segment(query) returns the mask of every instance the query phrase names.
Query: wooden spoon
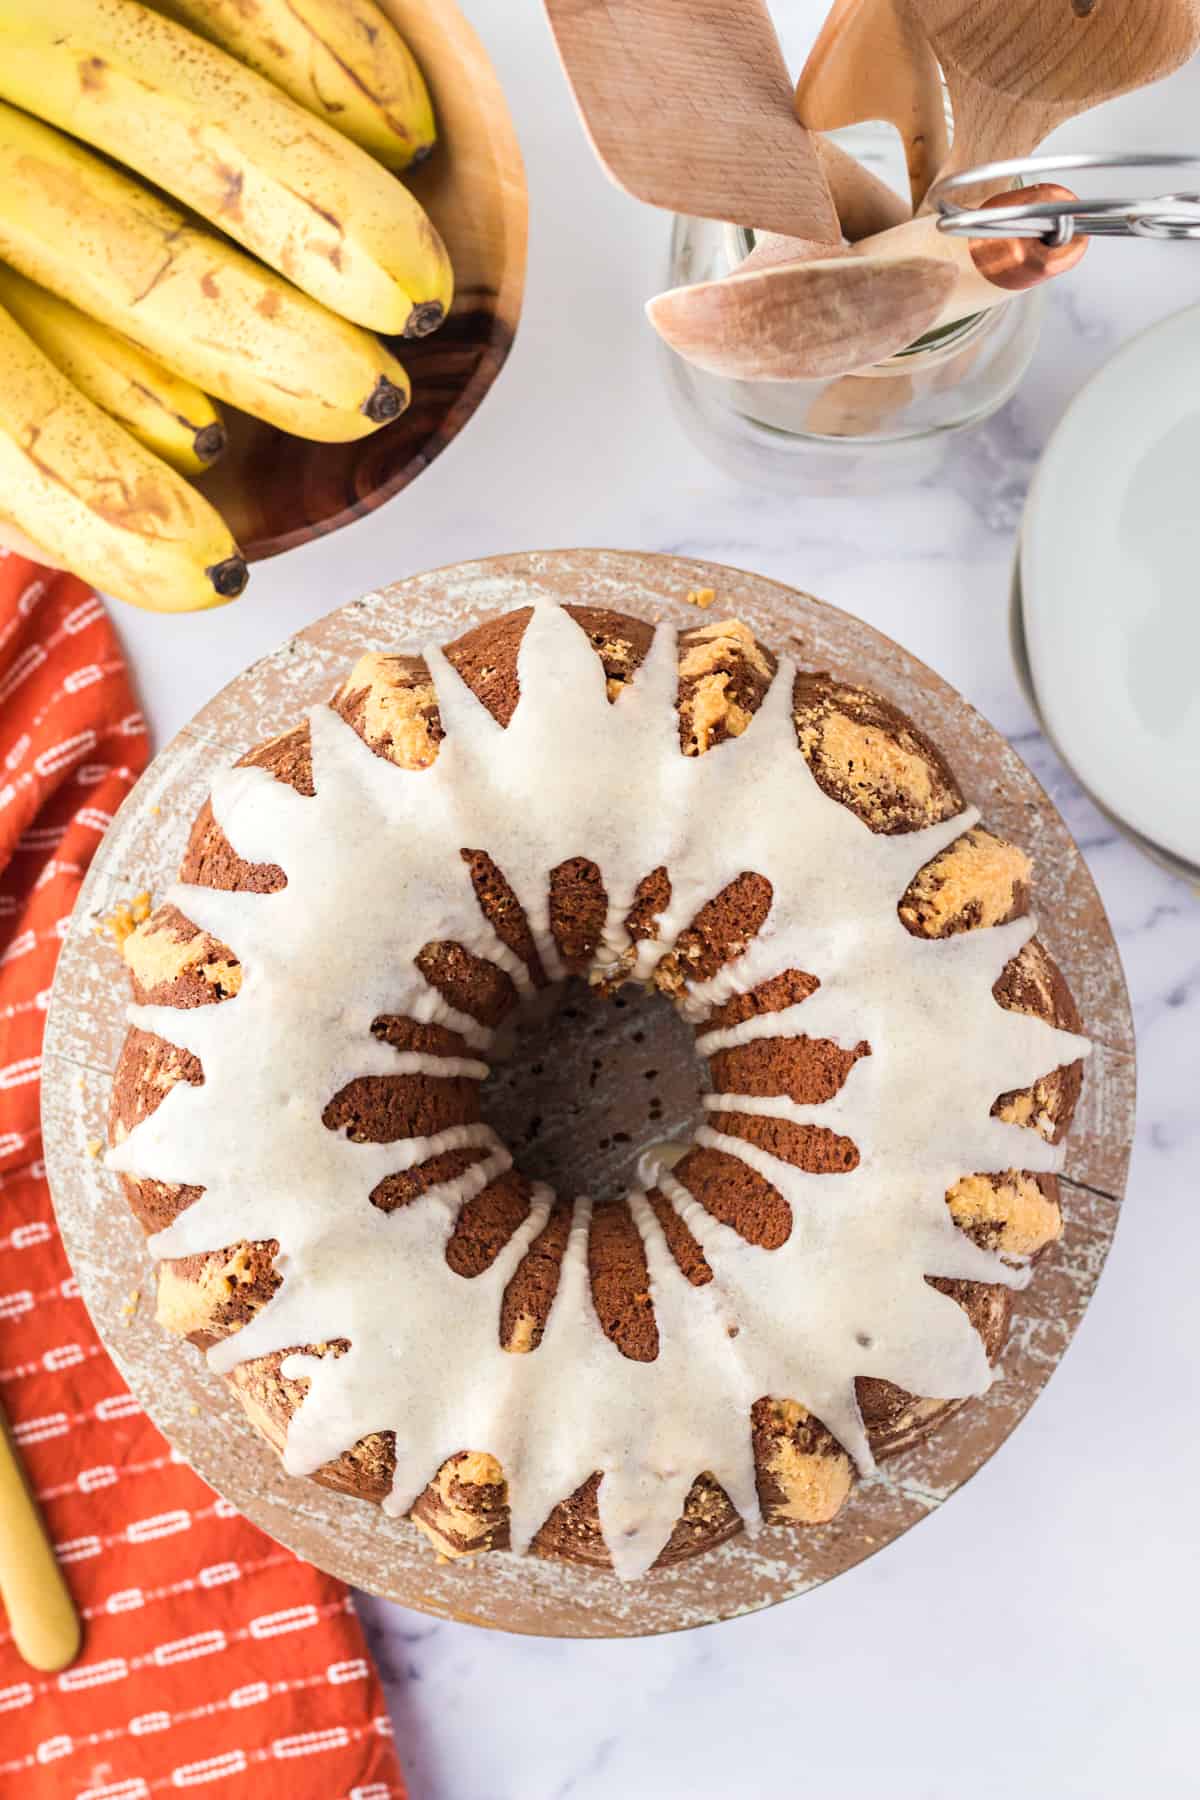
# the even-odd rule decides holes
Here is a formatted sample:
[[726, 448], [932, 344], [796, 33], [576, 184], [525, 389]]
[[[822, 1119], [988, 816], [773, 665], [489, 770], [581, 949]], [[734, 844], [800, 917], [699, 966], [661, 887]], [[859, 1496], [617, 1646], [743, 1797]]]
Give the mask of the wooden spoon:
[[821, 379], [869, 366], [922, 335], [939, 316], [958, 276], [950, 262], [929, 256], [875, 258], [854, 254], [803, 262], [785, 262], [666, 292], [647, 303], [648, 317], [659, 335], [686, 360], [711, 374], [748, 381]]
[[[1080, 236], [1059, 247], [1035, 239], [970, 239], [937, 231], [937, 220], [927, 215], [831, 255], [822, 245], [802, 245], [810, 260], [790, 260], [796, 241], [765, 234], [739, 268], [723, 280], [673, 290], [652, 300], [647, 309], [654, 328], [684, 358], [711, 373], [743, 380], [813, 379], [849, 373], [881, 361], [928, 332], [996, 306], [1015, 293], [1066, 272], [1084, 256], [1089, 240]], [[1044, 184], [986, 201], [988, 206], [1076, 197], [1056, 184]]]
[[797, 117], [812, 130], [830, 130], [870, 119], [894, 123], [903, 143], [914, 209], [919, 205], [931, 181], [946, 159], [948, 144], [943, 92], [937, 64], [924, 33], [897, 0], [835, 0], [797, 84], [795, 99]]
[[80, 1621], [59, 1568], [2, 1414], [0, 1414], [0, 1592], [18, 1652], [26, 1662], [38, 1670], [55, 1671], [65, 1668], [77, 1656], [81, 1639]]
[[545, 6], [564, 69], [595, 152], [612, 180], [637, 199], [687, 215], [720, 219], [832, 243], [842, 238], [836, 209], [811, 135], [793, 115], [791, 82], [765, 0], [550, 0]]
[[1052, 130], [1097, 104], [1160, 79], [1187, 61], [1200, 46], [1200, 0], [1019, 0], [901, 0], [939, 58], [950, 91], [954, 122], [953, 144], [942, 174], [958, 173], [979, 163], [1030, 154]]

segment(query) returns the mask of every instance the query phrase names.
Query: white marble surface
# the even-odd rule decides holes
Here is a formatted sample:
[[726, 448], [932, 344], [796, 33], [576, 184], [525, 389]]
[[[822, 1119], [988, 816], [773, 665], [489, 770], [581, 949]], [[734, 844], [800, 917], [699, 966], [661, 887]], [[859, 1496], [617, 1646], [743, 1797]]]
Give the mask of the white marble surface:
[[[1170, 1800], [1200, 1792], [1195, 1633], [1200, 1594], [1194, 1499], [1200, 1477], [1194, 1271], [1200, 1254], [1200, 899], [1143, 860], [1093, 811], [1037, 733], [1010, 668], [1005, 608], [1014, 530], [1037, 454], [1072, 393], [1113, 348], [1139, 328], [1200, 296], [1200, 247], [1099, 243], [1075, 278], [1053, 289], [1039, 357], [1017, 398], [986, 427], [951, 444], [937, 473], [879, 496], [780, 500], [732, 483], [689, 446], [669, 407], [640, 303], [662, 282], [667, 221], [611, 189], [589, 158], [534, 0], [468, 0], [517, 110], [532, 198], [532, 243], [526, 312], [512, 362], [471, 428], [409, 493], [353, 528], [260, 568], [240, 605], [191, 619], [119, 614], [159, 744], [241, 666], [329, 608], [388, 578], [501, 549], [590, 544], [701, 553], [796, 583], [864, 616], [936, 667], [1011, 736], [1061, 807], [1093, 867], [1119, 938], [1138, 1018], [1142, 1094], [1135, 1166], [1117, 1248], [1075, 1347], [1017, 1436], [949, 1506], [884, 1554], [826, 1588], [771, 1613], [672, 1639], [602, 1646], [519, 1639], [434, 1622], [376, 1601], [362, 1607], [385, 1676], [414, 1800], [593, 1800], [817, 1793], [854, 1800], [885, 1788], [893, 1800], [957, 1800], [957, 1795], [1116, 1798], [1151, 1791]], [[1200, 148], [1200, 65], [1153, 91], [1105, 108], [1063, 134], [1076, 147]], [[819, 0], [776, 0], [780, 25], [798, 56], [815, 26]]]

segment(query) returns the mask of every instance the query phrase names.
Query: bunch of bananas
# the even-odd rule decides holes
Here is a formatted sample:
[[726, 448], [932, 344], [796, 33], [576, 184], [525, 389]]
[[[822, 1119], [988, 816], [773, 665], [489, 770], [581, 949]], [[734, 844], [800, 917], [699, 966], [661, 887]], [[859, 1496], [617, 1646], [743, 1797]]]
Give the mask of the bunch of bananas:
[[26, 549], [135, 604], [166, 611], [220, 605], [245, 587], [247, 568], [223, 520], [190, 481], [224, 450], [221, 401], [298, 436], [329, 442], [359, 438], [397, 417], [410, 399], [406, 370], [375, 333], [412, 338], [436, 329], [451, 304], [454, 278], [442, 239], [397, 175], [428, 157], [436, 135], [428, 91], [406, 44], [371, 0], [17, 0], [0, 0], [0, 544]]

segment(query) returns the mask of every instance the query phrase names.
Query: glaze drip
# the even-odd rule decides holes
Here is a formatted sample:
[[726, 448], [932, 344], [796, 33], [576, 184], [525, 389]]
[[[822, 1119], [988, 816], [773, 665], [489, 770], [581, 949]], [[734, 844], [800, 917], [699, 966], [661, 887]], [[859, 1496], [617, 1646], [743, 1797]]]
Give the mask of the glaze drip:
[[[213, 786], [213, 814], [240, 857], [282, 867], [287, 885], [268, 895], [177, 886], [168, 897], [193, 922], [235, 948], [245, 971], [239, 993], [217, 1007], [132, 1007], [130, 1021], [199, 1057], [204, 1083], [178, 1085], [108, 1158], [125, 1173], [205, 1190], [150, 1246], [158, 1258], [212, 1251], [242, 1239], [278, 1240], [280, 1287], [249, 1323], [208, 1353], [218, 1370], [278, 1350], [309, 1389], [287, 1432], [286, 1468], [309, 1474], [371, 1432], [395, 1432], [397, 1469], [387, 1511], [404, 1514], [443, 1460], [464, 1448], [491, 1452], [506, 1472], [513, 1548], [523, 1551], [558, 1502], [600, 1469], [599, 1520], [618, 1576], [640, 1577], [662, 1551], [697, 1474], [712, 1473], [752, 1530], [759, 1519], [749, 1411], [761, 1396], [795, 1399], [822, 1421], [866, 1471], [872, 1460], [855, 1397], [855, 1378], [873, 1375], [937, 1400], [982, 1393], [992, 1379], [981, 1341], [964, 1314], [926, 1275], [1021, 1285], [1027, 1272], [978, 1247], [954, 1226], [944, 1196], [962, 1174], [1057, 1168], [1060, 1152], [990, 1112], [994, 1099], [1087, 1052], [1083, 1040], [996, 1004], [992, 985], [1035, 928], [1032, 919], [930, 942], [909, 935], [895, 909], [914, 874], [976, 819], [974, 811], [908, 836], [878, 836], [818, 787], [797, 747], [791, 700], [796, 669], [784, 658], [748, 729], [696, 758], [679, 753], [676, 634], [660, 626], [639, 672], [610, 705], [602, 666], [581, 629], [556, 605], [536, 606], [518, 652], [519, 703], [501, 728], [436, 648], [425, 652], [445, 734], [432, 765], [411, 772], [375, 755], [331, 708], [310, 713], [314, 795], [302, 796], [254, 766], [227, 771]], [[821, 986], [800, 1005], [700, 1035], [703, 1055], [762, 1037], [804, 1034], [872, 1046], [830, 1101], [805, 1107], [783, 1097], [711, 1094], [697, 1141], [743, 1159], [789, 1202], [793, 1230], [777, 1250], [752, 1245], [712, 1217], [670, 1173], [671, 1155], [643, 1159], [641, 1181], [665, 1194], [697, 1240], [715, 1278], [701, 1289], [686, 1282], [641, 1187], [628, 1200], [645, 1249], [660, 1346], [653, 1362], [627, 1360], [605, 1336], [592, 1303], [587, 1264], [588, 1201], [577, 1199], [556, 1298], [537, 1351], [513, 1356], [499, 1346], [503, 1291], [548, 1216], [552, 1193], [536, 1187], [527, 1218], [486, 1271], [466, 1280], [444, 1257], [460, 1207], [512, 1161], [485, 1124], [387, 1144], [355, 1142], [321, 1124], [330, 1097], [367, 1074], [482, 1080], [493, 1033], [452, 1011], [415, 962], [427, 942], [452, 941], [503, 969], [526, 996], [529, 972], [482, 916], [461, 849], [487, 851], [523, 908], [546, 973], [562, 974], [549, 917], [549, 871], [584, 855], [601, 869], [608, 911], [592, 975], [647, 979], [703, 905], [748, 869], [771, 882], [769, 917], [740, 957], [681, 995], [680, 1010], [699, 1026], [725, 1001], [793, 968], [812, 971]], [[721, 1128], [731, 1111], [821, 1125], [854, 1139], [859, 1165], [835, 1175], [812, 1175]], [[463, 1147], [487, 1157], [389, 1213], [368, 1200], [384, 1177]], [[370, 1033], [383, 1014], [459, 1029], [474, 1056], [399, 1052]], [[643, 876], [667, 868], [671, 895], [651, 937], [634, 944], [623, 925]], [[293, 1350], [346, 1340], [339, 1356]], [[737, 818], [737, 833], [712, 831], [713, 818]], [[634, 791], [633, 813], [613, 802]]]

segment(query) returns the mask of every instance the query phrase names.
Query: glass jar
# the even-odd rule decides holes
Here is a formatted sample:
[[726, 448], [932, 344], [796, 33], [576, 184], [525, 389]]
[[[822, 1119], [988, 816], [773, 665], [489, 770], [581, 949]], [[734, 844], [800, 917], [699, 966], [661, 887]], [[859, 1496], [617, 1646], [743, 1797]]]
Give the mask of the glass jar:
[[[995, 308], [946, 325], [866, 370], [822, 380], [746, 381], [716, 376], [696, 368], [663, 345], [668, 382], [690, 432], [717, 461], [743, 479], [793, 490], [798, 484], [865, 487], [885, 483], [892, 474], [907, 479], [941, 460], [940, 438], [985, 420], [1013, 393], [1037, 349], [1044, 299], [1042, 288], [1014, 294]], [[738, 225], [678, 216], [671, 235], [669, 287], [723, 278], [753, 249], [754, 233]], [[866, 126], [832, 134], [840, 145], [885, 179], [895, 175], [888, 152], [899, 140], [885, 128]]]

